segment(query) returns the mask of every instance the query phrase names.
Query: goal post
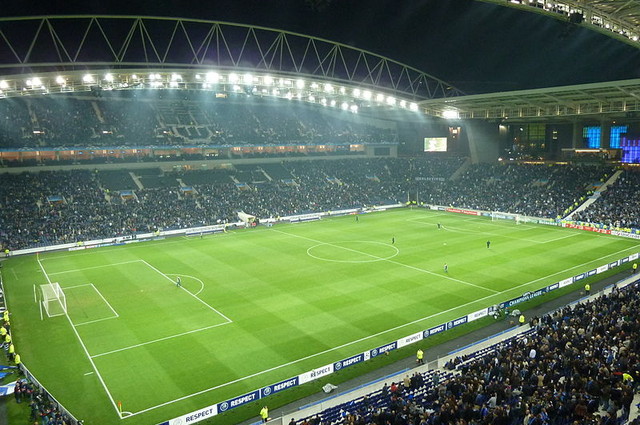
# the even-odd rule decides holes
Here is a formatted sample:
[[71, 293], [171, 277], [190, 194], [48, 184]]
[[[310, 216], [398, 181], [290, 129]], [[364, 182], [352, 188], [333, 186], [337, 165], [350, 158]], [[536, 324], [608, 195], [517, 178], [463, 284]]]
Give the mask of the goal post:
[[502, 212], [498, 211], [491, 211], [491, 220], [493, 221], [504, 220], [512, 220], [518, 225], [522, 222], [522, 218], [520, 214]]
[[54, 282], [49, 284], [40, 285], [42, 296], [42, 305], [48, 317], [54, 317], [64, 315], [67, 313], [66, 297], [58, 282]]

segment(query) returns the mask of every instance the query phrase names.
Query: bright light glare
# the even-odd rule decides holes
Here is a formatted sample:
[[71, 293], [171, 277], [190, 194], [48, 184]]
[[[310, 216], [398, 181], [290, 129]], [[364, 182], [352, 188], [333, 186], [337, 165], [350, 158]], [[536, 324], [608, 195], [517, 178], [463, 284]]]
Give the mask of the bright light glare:
[[60, 85], [66, 84], [65, 83], [65, 79], [61, 76], [57, 76], [56, 79], [56, 83]]
[[178, 81], [171, 81], [170, 83], [170, 87], [173, 88], [177, 88], [178, 86]]
[[409, 107], [411, 111], [418, 111], [418, 105], [415, 103], [411, 103]]
[[36, 77], [34, 79], [33, 77], [32, 84], [34, 86], [41, 86], [42, 84], [40, 78]]
[[94, 81], [93, 76], [92, 76], [89, 74], [85, 74], [82, 79], [83, 82], [86, 83], [93, 83]]
[[331, 93], [333, 92], [333, 88], [332, 85], [327, 83], [327, 84], [324, 85], [324, 91], [327, 93]]
[[134, 74], [130, 77], [134, 80], [137, 80], [138, 78], [139, 77], [135, 74]]
[[218, 73], [214, 72], [208, 72], [206, 75], [206, 81], [209, 83], [218, 83], [220, 76]]
[[243, 78], [243, 82], [246, 84], [253, 84], [254, 78], [252, 74], [245, 74]]
[[341, 104], [341, 109], [343, 110], [347, 110], [349, 106], [348, 103], [344, 102], [342, 103]]
[[353, 90], [353, 96], [358, 97], [360, 97], [361, 93], [361, 90], [357, 88]]
[[309, 102], [315, 102], [315, 97], [313, 96], [309, 96]]
[[303, 89], [305, 87], [305, 83], [304, 80], [298, 79], [296, 82], [296, 87], [299, 89]]
[[9, 87], [8, 82], [6, 80], [2, 80], [1, 82], [0, 80], [0, 89], [8, 89]]
[[401, 100], [399, 103], [400, 107], [405, 108], [406, 108], [406, 102], [405, 100]]
[[274, 79], [273, 81], [273, 77], [266, 75], [263, 79], [265, 85], [269, 86], [273, 85]]
[[336, 102], [335, 100], [331, 100], [330, 102], [330, 106], [334, 107], [336, 106]]
[[237, 83], [239, 79], [238, 75], [234, 73], [230, 73], [228, 78], [230, 83]]
[[458, 111], [454, 110], [444, 110], [442, 116], [446, 119], [457, 119], [459, 118]]
[[351, 105], [350, 108], [351, 112], [356, 113], [358, 112], [358, 106], [354, 104], [355, 105]]
[[114, 80], [114, 78], [112, 74], [111, 73], [107, 73], [104, 78], [107, 82], [113, 82]]
[[367, 90], [364, 90], [362, 94], [364, 99], [367, 100], [371, 100], [372, 96], [372, 92]]
[[386, 99], [387, 104], [391, 106], [395, 105], [396, 101], [396, 99], [394, 97], [390, 96]]
[[171, 75], [171, 81], [173, 82], [180, 81], [182, 80], [182, 76], [179, 74], [175, 74], [175, 73]]
[[383, 94], [379, 93], [378, 93], [376, 97], [376, 101], [381, 103], [383, 102], [385, 97], [384, 96]]
[[340, 87], [340, 90], [339, 90], [341, 94], [345, 94], [346, 92], [346, 91], [345, 87]]

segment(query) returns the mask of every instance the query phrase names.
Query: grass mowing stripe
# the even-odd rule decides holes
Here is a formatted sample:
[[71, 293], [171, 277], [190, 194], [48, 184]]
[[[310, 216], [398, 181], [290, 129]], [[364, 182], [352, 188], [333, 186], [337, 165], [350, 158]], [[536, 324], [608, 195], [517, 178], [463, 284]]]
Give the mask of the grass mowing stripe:
[[[221, 312], [207, 303], [203, 300], [180, 285], [180, 289], [186, 292], [193, 297], [213, 311], [221, 316], [229, 323], [234, 322]], [[153, 270], [160, 274], [175, 285], [175, 281], [165, 274], [144, 260], [140, 260], [145, 264]]]
[[475, 287], [487, 291], [492, 292], [496, 294], [500, 292], [491, 289], [455, 278], [445, 275], [438, 274], [430, 271], [413, 266], [404, 264], [390, 259], [393, 257], [378, 257], [374, 255], [335, 244], [333, 243], [328, 243], [302, 236], [297, 235], [290, 233], [281, 231], [273, 228], [272, 231], [284, 234], [286, 235], [303, 239], [320, 244], [327, 245], [342, 249], [374, 258], [377, 260], [387, 262], [424, 273], [460, 283], [466, 285]]
[[108, 264], [95, 266], [76, 269], [60, 271], [58, 272], [52, 272], [48, 273], [49, 275], [50, 276], [62, 274], [73, 273], [86, 270], [98, 269], [99, 268], [110, 267], [120, 265], [133, 263], [142, 261], [140, 260], [132, 260], [134, 261], [129, 261], [112, 263]]

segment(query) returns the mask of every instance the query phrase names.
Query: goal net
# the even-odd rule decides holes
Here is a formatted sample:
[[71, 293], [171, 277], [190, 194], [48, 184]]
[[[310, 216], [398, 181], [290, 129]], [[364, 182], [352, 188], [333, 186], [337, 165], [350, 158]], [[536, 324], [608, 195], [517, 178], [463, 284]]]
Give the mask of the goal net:
[[522, 216], [519, 214], [508, 213], [496, 211], [492, 211], [491, 213], [491, 217], [492, 221], [505, 220], [513, 220], [517, 225], [521, 224], [522, 220]]
[[42, 304], [48, 317], [53, 317], [63, 315], [65, 315], [67, 311], [66, 298], [62, 289], [58, 283], [56, 282], [40, 286], [42, 295]]

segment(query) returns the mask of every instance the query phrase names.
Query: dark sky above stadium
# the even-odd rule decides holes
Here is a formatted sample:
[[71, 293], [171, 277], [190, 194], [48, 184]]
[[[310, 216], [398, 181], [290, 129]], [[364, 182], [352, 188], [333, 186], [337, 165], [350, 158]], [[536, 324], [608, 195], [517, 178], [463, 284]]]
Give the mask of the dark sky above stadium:
[[640, 50], [592, 31], [540, 15], [472, 0], [167, 0], [90, 1], [84, 0], [49, 1], [30, 0], [3, 3], [2, 16], [70, 14], [98, 14], [168, 16], [216, 20], [271, 27], [324, 38], [368, 50], [415, 67], [446, 81], [468, 93], [492, 92], [626, 79], [640, 77]]

